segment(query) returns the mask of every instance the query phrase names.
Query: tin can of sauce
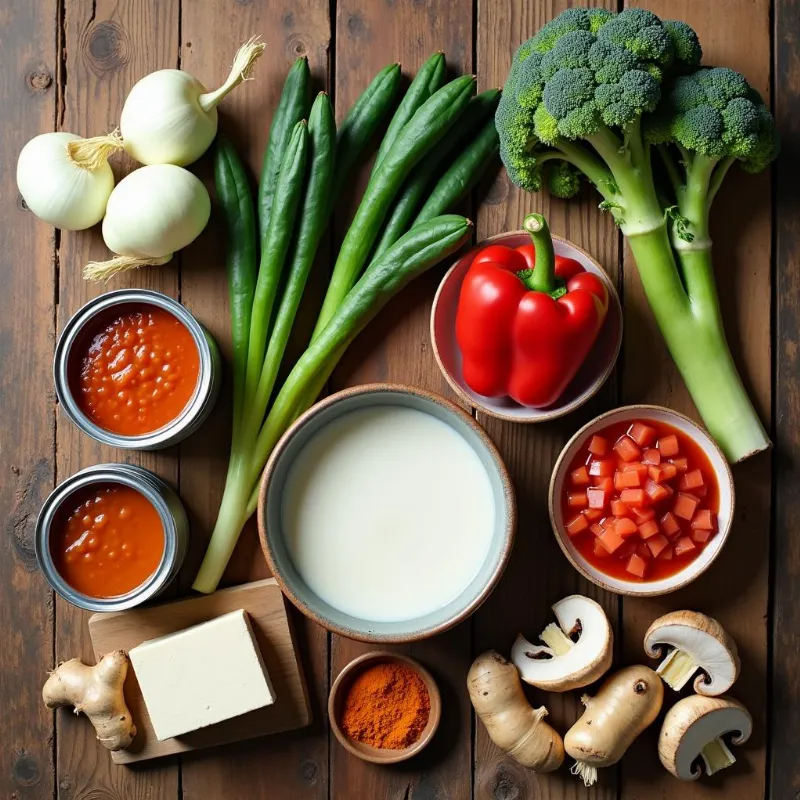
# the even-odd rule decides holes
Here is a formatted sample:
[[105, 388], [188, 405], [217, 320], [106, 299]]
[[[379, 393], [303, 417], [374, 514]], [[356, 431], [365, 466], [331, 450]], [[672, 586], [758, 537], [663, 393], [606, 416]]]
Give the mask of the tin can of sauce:
[[57, 397], [69, 419], [89, 436], [102, 443], [124, 449], [151, 450], [161, 449], [180, 442], [198, 429], [208, 416], [218, 396], [221, 379], [221, 359], [216, 343], [199, 322], [177, 301], [162, 293], [146, 290], [125, 289], [107, 293], [88, 302], [68, 321], [57, 343], [54, 362], [54, 378]]
[[187, 515], [179, 497], [171, 487], [155, 474], [138, 466], [122, 464], [100, 464], [80, 471], [60, 484], [45, 501], [36, 522], [35, 547], [39, 566], [53, 589], [71, 604], [90, 611], [119, 611], [137, 606], [160, 594], [178, 573], [187, 552], [189, 536]]

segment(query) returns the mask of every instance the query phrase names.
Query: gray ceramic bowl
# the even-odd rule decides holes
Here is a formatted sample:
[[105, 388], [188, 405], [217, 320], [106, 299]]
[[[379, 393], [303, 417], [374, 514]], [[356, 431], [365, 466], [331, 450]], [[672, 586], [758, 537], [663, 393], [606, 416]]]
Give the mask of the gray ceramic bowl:
[[[329, 630], [356, 640], [384, 643], [397, 643], [423, 639], [448, 629], [468, 617], [488, 596], [505, 568], [512, 546], [516, 522], [516, 508], [513, 488], [506, 468], [496, 448], [486, 432], [462, 409], [438, 395], [407, 386], [388, 384], [372, 384], [342, 391], [323, 400], [299, 418], [278, 443], [266, 467], [262, 481], [258, 509], [258, 523], [261, 545], [272, 573], [289, 599], [307, 616]], [[324, 601], [307, 586], [293, 564], [283, 537], [281, 500], [290, 467], [306, 443], [324, 426], [347, 412], [380, 405], [398, 405], [423, 411], [447, 423], [465, 439], [475, 451], [489, 474], [495, 501], [495, 521], [492, 541], [485, 561], [475, 578], [461, 594], [441, 609], [421, 617], [400, 622], [377, 622], [345, 614]]]

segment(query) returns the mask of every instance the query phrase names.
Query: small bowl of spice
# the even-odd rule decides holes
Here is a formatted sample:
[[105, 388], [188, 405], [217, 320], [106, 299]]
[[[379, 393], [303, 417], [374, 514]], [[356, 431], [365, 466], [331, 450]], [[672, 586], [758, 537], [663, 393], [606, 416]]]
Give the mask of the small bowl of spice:
[[362, 655], [351, 662], [340, 672], [331, 689], [328, 706], [330, 724], [337, 739], [348, 752], [366, 761], [381, 764], [391, 764], [409, 759], [426, 747], [438, 727], [441, 711], [441, 701], [439, 691], [431, 674], [417, 662], [409, 657], [385, 651], [377, 651]]

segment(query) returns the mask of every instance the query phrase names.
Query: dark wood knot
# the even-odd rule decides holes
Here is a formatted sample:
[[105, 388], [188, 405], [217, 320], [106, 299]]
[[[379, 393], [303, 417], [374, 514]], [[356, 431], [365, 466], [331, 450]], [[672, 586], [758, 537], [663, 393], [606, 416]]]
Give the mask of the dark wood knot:
[[307, 759], [302, 762], [300, 770], [302, 779], [305, 782], [311, 785], [316, 784], [319, 776], [319, 769], [317, 764], [313, 760]]
[[288, 40], [286, 44], [286, 53], [289, 60], [293, 60], [308, 55], [309, 49], [308, 45], [304, 40], [300, 34], [293, 34]]
[[41, 773], [38, 762], [32, 754], [25, 750], [21, 750], [16, 753], [16, 757], [12, 768], [13, 780], [15, 784], [24, 787], [28, 787], [36, 785], [41, 780]]
[[87, 56], [92, 70], [100, 74], [118, 70], [127, 64], [129, 60], [129, 38], [123, 27], [113, 20], [104, 20], [88, 28], [84, 36], [83, 49]]
[[354, 38], [358, 39], [366, 37], [369, 30], [367, 24], [359, 13], [354, 13], [348, 18], [347, 25], [348, 33]]

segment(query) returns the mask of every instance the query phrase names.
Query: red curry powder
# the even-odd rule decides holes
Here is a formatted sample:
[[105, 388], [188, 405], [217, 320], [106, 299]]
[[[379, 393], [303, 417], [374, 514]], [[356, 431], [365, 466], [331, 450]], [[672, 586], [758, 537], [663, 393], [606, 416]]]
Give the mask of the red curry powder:
[[430, 712], [430, 697], [424, 682], [417, 672], [405, 665], [394, 663], [380, 663], [364, 669], [351, 684], [344, 700], [340, 724], [344, 732], [351, 738], [362, 743], [381, 749], [404, 749], [417, 741], [427, 724]]

